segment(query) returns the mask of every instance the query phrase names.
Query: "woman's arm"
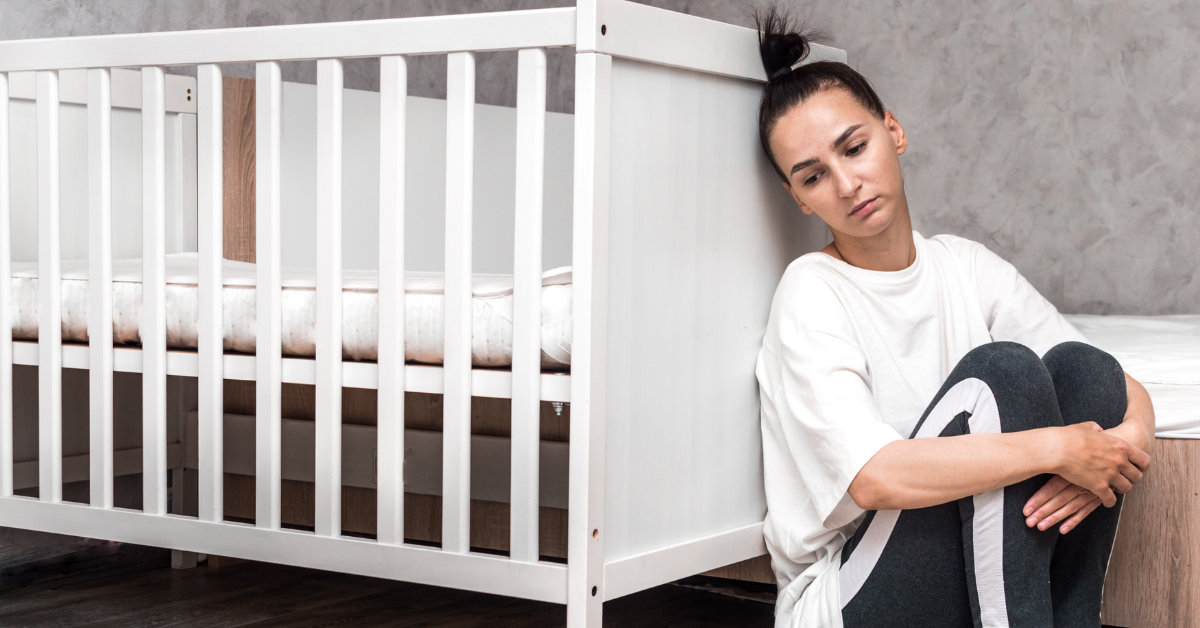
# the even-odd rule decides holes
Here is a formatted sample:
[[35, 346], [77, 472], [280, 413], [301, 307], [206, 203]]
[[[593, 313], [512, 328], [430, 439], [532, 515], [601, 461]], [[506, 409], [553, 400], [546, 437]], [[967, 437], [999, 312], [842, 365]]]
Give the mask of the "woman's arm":
[[1055, 473], [1099, 496], [1106, 505], [1115, 505], [1115, 492], [1126, 492], [1143, 477], [1141, 469], [1149, 466], [1149, 455], [1117, 436], [1099, 431], [1095, 424], [1081, 424], [1066, 427], [1046, 428], [1006, 434], [970, 434], [958, 436], [895, 441], [885, 446], [859, 471], [849, 488], [850, 497], [864, 510], [892, 510], [928, 507], [1007, 486], [1044, 473]]
[[[1029, 527], [1038, 526], [1042, 531], [1062, 522], [1060, 532], [1065, 534], [1075, 527], [1101, 503], [1098, 497], [1089, 491], [1068, 481], [1060, 476], [1055, 476], [1025, 504], [1024, 512]], [[1144, 451], [1148, 451], [1155, 431], [1155, 415], [1149, 395], [1139, 382], [1126, 373], [1127, 397], [1127, 410], [1122, 424], [1106, 432]]]
[[1127, 390], [1128, 406], [1122, 424], [1107, 432], [1120, 438], [1144, 451], [1148, 451], [1155, 433], [1155, 416], [1152, 403], [1147, 391], [1138, 381], [1126, 373], [1125, 375]]

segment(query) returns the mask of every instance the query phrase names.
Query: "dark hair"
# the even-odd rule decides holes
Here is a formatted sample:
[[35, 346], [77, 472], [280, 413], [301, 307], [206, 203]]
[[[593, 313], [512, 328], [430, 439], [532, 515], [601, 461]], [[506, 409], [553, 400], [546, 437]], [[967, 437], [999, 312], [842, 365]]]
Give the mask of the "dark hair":
[[883, 119], [885, 111], [883, 104], [867, 79], [854, 69], [844, 63], [833, 61], [819, 61], [791, 68], [809, 55], [811, 43], [821, 35], [805, 28], [786, 11], [773, 5], [757, 10], [754, 15], [758, 30], [760, 56], [769, 79], [764, 89], [760, 105], [759, 120], [760, 141], [775, 170], [784, 181], [789, 180], [771, 152], [768, 137], [780, 118], [793, 108], [815, 94], [831, 88], [844, 89], [877, 118]]

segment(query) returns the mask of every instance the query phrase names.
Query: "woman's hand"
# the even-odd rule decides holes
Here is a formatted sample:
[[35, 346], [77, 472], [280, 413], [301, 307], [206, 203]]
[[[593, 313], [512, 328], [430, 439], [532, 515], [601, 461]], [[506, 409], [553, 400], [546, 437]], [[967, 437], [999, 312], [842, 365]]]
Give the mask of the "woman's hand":
[[1065, 534], [1076, 527], [1079, 523], [1101, 504], [1100, 498], [1086, 489], [1072, 483], [1060, 475], [1056, 475], [1041, 488], [1025, 505], [1023, 513], [1027, 518], [1026, 523], [1028, 527], [1036, 527], [1040, 530], [1044, 531], [1061, 522], [1059, 533]]
[[1058, 429], [1061, 437], [1059, 458], [1061, 462], [1058, 472], [1064, 479], [1083, 488], [1097, 496], [1105, 506], [1112, 507], [1116, 502], [1116, 493], [1126, 493], [1143, 478], [1143, 470], [1149, 467], [1151, 457], [1143, 451], [1114, 435], [1104, 432], [1094, 421]]
[[[1065, 534], [1075, 527], [1102, 503], [1110, 507], [1115, 504], [1115, 493], [1125, 493], [1142, 480], [1144, 470], [1150, 465], [1150, 458], [1144, 451], [1119, 437], [1122, 433], [1115, 429], [1106, 433], [1094, 422], [1068, 427], [1066, 444], [1067, 459], [1063, 473], [1055, 476], [1028, 501], [1023, 510], [1027, 526], [1045, 530], [1062, 522], [1059, 532]], [[1075, 476], [1079, 481], [1072, 481], [1067, 475]]]
[[[1023, 509], [1027, 526], [1032, 528], [1036, 525], [1038, 529], [1044, 531], [1061, 522], [1059, 533], [1065, 534], [1075, 527], [1101, 504], [1100, 498], [1086, 489], [1070, 482], [1060, 475], [1056, 475], [1030, 498]], [[1091, 424], [1093, 431], [1101, 431], [1099, 424]]]
[[[1033, 496], [1025, 505], [1023, 513], [1027, 518], [1026, 522], [1029, 527], [1037, 526], [1039, 530], [1046, 530], [1062, 521], [1059, 532], [1065, 534], [1075, 527], [1102, 503], [1099, 497], [1081, 486], [1072, 483], [1060, 475], [1056, 475]], [[1106, 434], [1117, 437], [1131, 445], [1136, 449], [1143, 449], [1149, 446], [1149, 438], [1142, 426], [1134, 421], [1126, 421], [1115, 428], [1105, 431]], [[1133, 477], [1126, 476], [1132, 485], [1140, 482], [1141, 475], [1136, 473]], [[1144, 465], [1139, 465], [1139, 471], [1145, 471], [1149, 465], [1148, 455]], [[1088, 424], [1093, 431], [1103, 431], [1098, 424]]]

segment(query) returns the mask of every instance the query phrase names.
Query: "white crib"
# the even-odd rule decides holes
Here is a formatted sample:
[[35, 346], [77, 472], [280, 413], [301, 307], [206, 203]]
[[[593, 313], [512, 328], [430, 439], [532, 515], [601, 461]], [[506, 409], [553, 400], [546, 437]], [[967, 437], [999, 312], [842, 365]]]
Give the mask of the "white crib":
[[[618, 0], [581, 0], [576, 8], [328, 24], [0, 42], [0, 423], [0, 525], [425, 583], [566, 604], [570, 626], [599, 626], [603, 601], [766, 553], [761, 532], [765, 507], [754, 365], [773, 290], [788, 261], [823, 244], [823, 226], [796, 213], [758, 147], [755, 118], [763, 77], [754, 31]], [[222, 351], [222, 63], [256, 62], [256, 349], [253, 356]], [[281, 318], [285, 238], [306, 237], [288, 223], [282, 183], [286, 162], [281, 61], [316, 60], [313, 225], [316, 278], [316, 359], [283, 356]], [[512, 421], [503, 498], [511, 504], [509, 556], [470, 551], [473, 447], [471, 397], [511, 398]], [[406, 224], [429, 220], [416, 178], [413, 137], [429, 131], [406, 92], [409, 55], [448, 55], [444, 167], [435, 197], [444, 208], [444, 245], [406, 252]], [[438, 446], [406, 440], [403, 391], [442, 394], [444, 413], [440, 443], [441, 547], [404, 542], [405, 469], [407, 449]], [[380, 57], [377, 172], [376, 233], [362, 233], [348, 217], [362, 211], [345, 185], [347, 110], [343, 58]], [[343, 387], [378, 389], [376, 540], [342, 535]], [[280, 393], [282, 383], [315, 384], [315, 524], [311, 532], [280, 527], [285, 433]], [[225, 460], [224, 380], [256, 381], [253, 464], [256, 488], [254, 525], [226, 521], [221, 506]], [[472, 367], [472, 272], [496, 272], [497, 260], [512, 260], [512, 368]], [[566, 468], [557, 469], [568, 514], [566, 564], [539, 559], [539, 503], [549, 498], [538, 414], [542, 400], [571, 404]], [[444, 269], [444, 361], [437, 366], [405, 363], [405, 272], [412, 259]], [[360, 241], [378, 270], [378, 361], [342, 361], [343, 260], [361, 259]], [[541, 371], [542, 262], [559, 254], [572, 265], [570, 373]], [[183, 465], [167, 377], [194, 378], [199, 517], [168, 513], [167, 472]], [[198, 350], [167, 349], [167, 254], [188, 251], [193, 240], [198, 254]], [[475, 52], [519, 50], [517, 110], [491, 118], [475, 102]], [[37, 499], [14, 495], [14, 478], [35, 468], [27, 460], [14, 464], [13, 407], [32, 404], [33, 390], [13, 389], [13, 365], [37, 366]], [[113, 258], [142, 257], [141, 347], [113, 346]], [[546, 48], [575, 48], [573, 138], [547, 130]], [[142, 374], [141, 463], [113, 448], [114, 371]], [[12, 340], [12, 262], [37, 250], [39, 331], [36, 342]], [[87, 254], [89, 342], [62, 342], [62, 261]], [[63, 369], [88, 369], [88, 448], [64, 462]], [[36, 102], [36, 163], [9, 163], [11, 139], [24, 128], [8, 114], [22, 97]], [[515, 173], [499, 201], [491, 184], [480, 194], [479, 154], [508, 147]], [[140, 163], [133, 172], [118, 163], [122, 119], [113, 110], [140, 109]], [[29, 175], [36, 180], [36, 244], [12, 239], [32, 218], [10, 210], [12, 194]], [[86, 103], [87, 152], [62, 148], [60, 109]], [[113, 476], [131, 470], [143, 474], [143, 511], [113, 508]], [[140, 225], [113, 217], [114, 190], [140, 177]], [[90, 480], [90, 506], [62, 501], [62, 483], [72, 472]], [[555, 150], [572, 156], [570, 182], [545, 180], [559, 162]], [[484, 122], [511, 119], [511, 139], [493, 141]], [[197, 65], [198, 79], [166, 76], [165, 65]], [[79, 190], [78, 212], [66, 214], [63, 190]], [[811, 59], [846, 59], [840, 50], [818, 47]], [[86, 172], [86, 185], [61, 181], [64, 172]], [[510, 216], [511, 231], [492, 227], [497, 215]]]

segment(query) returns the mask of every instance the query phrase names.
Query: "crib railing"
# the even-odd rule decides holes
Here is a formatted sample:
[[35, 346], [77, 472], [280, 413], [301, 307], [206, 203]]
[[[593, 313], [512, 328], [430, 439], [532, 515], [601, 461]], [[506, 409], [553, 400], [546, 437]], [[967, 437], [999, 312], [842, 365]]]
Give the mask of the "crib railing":
[[[570, 377], [540, 373], [541, 247], [547, 47], [575, 45], [575, 9], [549, 10], [350, 23], [7, 42], [0, 44], [0, 414], [0, 506], [11, 523], [195, 551], [232, 555], [411, 580], [565, 603], [566, 568], [538, 560], [539, 405], [541, 401], [570, 402]], [[475, 51], [514, 50], [518, 51], [516, 223], [513, 358], [511, 372], [471, 369], [472, 238]], [[445, 356], [441, 368], [404, 364], [405, 111], [408, 55], [447, 54]], [[342, 130], [343, 58], [380, 56], [380, 169], [379, 348], [377, 364], [342, 363]], [[283, 358], [281, 346], [281, 60], [317, 59], [317, 299], [315, 360]], [[222, 345], [222, 62], [256, 62], [256, 180], [257, 354], [224, 356]], [[196, 353], [169, 351], [166, 344], [165, 225], [165, 65], [197, 64], [199, 347]], [[141, 68], [143, 300], [140, 348], [114, 348], [112, 336], [111, 67]], [[59, 203], [59, 69], [88, 69], [89, 341], [87, 346], [62, 345]], [[39, 331], [36, 345], [11, 341], [11, 251], [9, 225], [9, 74], [36, 71], [38, 215]], [[512, 398], [511, 541], [509, 558], [470, 553], [470, 490], [471, 396]], [[441, 549], [404, 544], [404, 390], [444, 395]], [[378, 534], [375, 542], [341, 536], [341, 398], [343, 386], [378, 389]], [[281, 528], [281, 383], [308, 383], [316, 386], [315, 529], [310, 533]], [[223, 520], [223, 382], [224, 378], [256, 381], [256, 519], [253, 527]], [[167, 375], [199, 378], [199, 518], [167, 514]], [[113, 508], [113, 372], [141, 372], [143, 391], [143, 512]], [[66, 367], [90, 370], [90, 505], [62, 503], [62, 369]], [[37, 365], [39, 386], [39, 500], [13, 496], [12, 364]]]

